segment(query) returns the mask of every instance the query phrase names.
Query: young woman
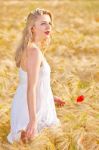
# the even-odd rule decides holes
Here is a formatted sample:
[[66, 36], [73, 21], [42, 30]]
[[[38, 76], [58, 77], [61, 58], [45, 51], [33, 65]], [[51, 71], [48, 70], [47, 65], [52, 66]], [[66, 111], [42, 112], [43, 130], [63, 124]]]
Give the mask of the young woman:
[[22, 40], [20, 45], [16, 51], [15, 56], [16, 66], [19, 67], [19, 73], [20, 81], [13, 100], [11, 110], [11, 130], [7, 137], [8, 142], [13, 143], [14, 141], [18, 141], [22, 140], [24, 142], [27, 140], [29, 140], [38, 134], [42, 129], [46, 127], [50, 127], [54, 125], [61, 125], [60, 121], [57, 117], [54, 101], [62, 106], [64, 103], [59, 97], [55, 97], [53, 96], [50, 84], [50, 75], [51, 69], [46, 59], [41, 51], [41, 49], [42, 45], [47, 43], [49, 41], [51, 33], [52, 27], [52, 16], [50, 12], [46, 10], [37, 8], [35, 11], [30, 13], [27, 18], [26, 26], [24, 30]]

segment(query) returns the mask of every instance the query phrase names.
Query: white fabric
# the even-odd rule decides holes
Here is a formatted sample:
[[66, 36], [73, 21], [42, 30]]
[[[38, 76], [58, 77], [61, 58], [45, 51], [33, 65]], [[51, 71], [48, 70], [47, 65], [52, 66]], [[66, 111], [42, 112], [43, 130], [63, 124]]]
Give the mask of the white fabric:
[[[60, 126], [61, 124], [60, 120], [57, 118], [57, 114], [56, 113], [54, 99], [50, 84], [50, 74], [51, 70], [49, 65], [47, 61], [43, 55], [43, 63], [41, 67], [40, 68], [39, 77], [37, 86], [36, 101], [36, 106], [37, 124], [37, 134], [41, 132], [42, 129], [55, 125], [56, 125]], [[15, 141], [19, 141], [20, 139], [21, 134], [20, 130], [25, 130], [29, 121], [28, 107], [27, 102], [27, 72], [25, 72], [20, 66], [19, 71], [19, 77], [20, 81], [19, 82], [19, 86], [18, 86], [12, 102], [11, 113], [11, 130], [7, 137], [7, 139], [9, 143], [13, 143]]]

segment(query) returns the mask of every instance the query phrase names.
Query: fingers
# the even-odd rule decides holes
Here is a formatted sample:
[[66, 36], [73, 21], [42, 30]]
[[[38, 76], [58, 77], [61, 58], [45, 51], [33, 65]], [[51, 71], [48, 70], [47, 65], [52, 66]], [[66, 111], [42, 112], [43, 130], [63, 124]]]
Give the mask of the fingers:
[[65, 105], [65, 102], [60, 102], [56, 105], [59, 106], [60, 106], [60, 107]]
[[33, 136], [34, 132], [34, 131], [31, 130], [33, 129], [28, 129], [26, 133], [27, 138], [31, 138]]
[[59, 104], [60, 107], [64, 106], [64, 104]]
[[32, 128], [28, 127], [26, 131], [26, 136], [29, 140], [29, 138], [33, 138], [36, 132], [35, 133], [35, 128], [30, 127]]
[[29, 124], [28, 125], [26, 131], [26, 136], [28, 139], [31, 135], [31, 128]]

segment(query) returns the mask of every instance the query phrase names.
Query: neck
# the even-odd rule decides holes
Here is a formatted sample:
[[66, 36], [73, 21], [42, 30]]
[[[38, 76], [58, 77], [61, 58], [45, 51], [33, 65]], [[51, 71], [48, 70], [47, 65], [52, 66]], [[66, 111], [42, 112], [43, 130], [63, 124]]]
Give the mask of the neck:
[[32, 42], [33, 44], [37, 46], [40, 50], [43, 50], [44, 48], [44, 44], [45, 46], [44, 42], [46, 41], [36, 41], [36, 40]]
[[42, 47], [42, 45], [40, 41], [34, 41], [33, 44], [36, 45], [40, 50]]

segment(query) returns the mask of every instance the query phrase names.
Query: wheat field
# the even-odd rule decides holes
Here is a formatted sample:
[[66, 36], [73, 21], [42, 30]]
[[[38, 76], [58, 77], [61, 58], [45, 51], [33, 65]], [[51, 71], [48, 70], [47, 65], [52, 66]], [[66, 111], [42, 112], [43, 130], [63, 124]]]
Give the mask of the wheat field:
[[[0, 130], [0, 150], [99, 150], [99, 1], [97, 0], [48, 0], [50, 1], [44, 0], [0, 0], [0, 65]], [[20, 143], [15, 143], [12, 145], [8, 143], [6, 137], [9, 132], [10, 128], [10, 112], [11, 104], [16, 88], [18, 84], [18, 68], [16, 68], [14, 58], [14, 53], [20, 39], [22, 31], [24, 27], [26, 18], [29, 12], [37, 7], [41, 8], [45, 8], [51, 11], [53, 15], [53, 30], [51, 39], [51, 43], [47, 49], [42, 50], [45, 54], [46, 58], [49, 63], [51, 67], [51, 84], [53, 95], [56, 95], [62, 98], [66, 103], [64, 107], [55, 106], [56, 108], [57, 114], [62, 123], [62, 128], [56, 127], [44, 129], [31, 143], [24, 144]], [[83, 102], [79, 103], [76, 100], [79, 95], [84, 95], [85, 98]]]

